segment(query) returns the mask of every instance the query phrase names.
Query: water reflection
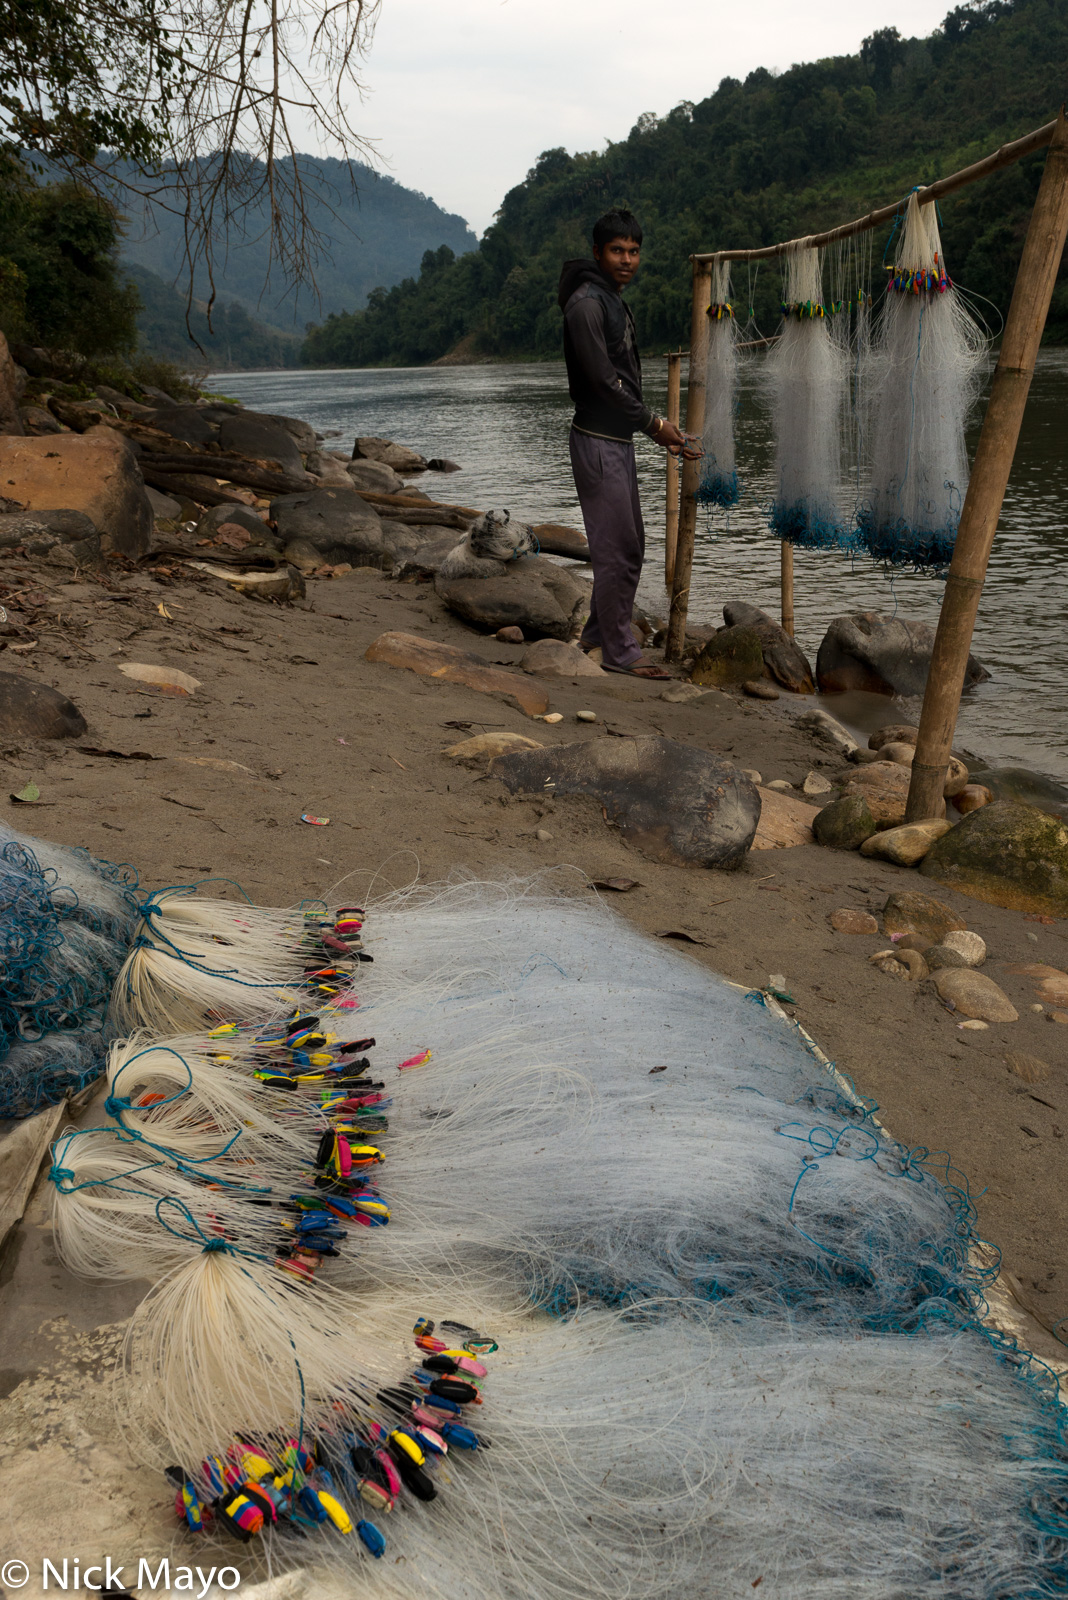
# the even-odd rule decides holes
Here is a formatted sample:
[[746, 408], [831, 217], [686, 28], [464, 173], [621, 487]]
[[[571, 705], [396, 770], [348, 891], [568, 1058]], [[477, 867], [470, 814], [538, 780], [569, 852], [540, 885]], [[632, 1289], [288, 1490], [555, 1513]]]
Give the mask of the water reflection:
[[[525, 520], [577, 522], [579, 516], [565, 448], [570, 409], [562, 363], [373, 371], [223, 374], [216, 386], [255, 408], [301, 416], [321, 430], [341, 429], [337, 445], [349, 447], [355, 433], [393, 437], [431, 456], [451, 457], [464, 467], [463, 475], [434, 479], [434, 493], [468, 504], [506, 506]], [[1068, 701], [1063, 684], [1068, 656], [1068, 585], [1063, 574], [1068, 551], [1068, 351], [1042, 352], [983, 598], [974, 646], [994, 676], [966, 696], [956, 738], [999, 762], [1029, 764], [1068, 779]], [[732, 513], [701, 514], [691, 598], [693, 620], [720, 621], [723, 601], [741, 597], [778, 614], [779, 547], [767, 532], [763, 509], [771, 497], [771, 436], [759, 397], [759, 360], [744, 373], [738, 423], [738, 459], [746, 493]], [[799, 551], [795, 558], [795, 611], [799, 642], [813, 658], [829, 619], [840, 612], [868, 609], [936, 622], [943, 585], [929, 576], [902, 572], [888, 578], [861, 559]], [[654, 446], [639, 440], [639, 477], [649, 536], [649, 554], [640, 598], [652, 612], [666, 613], [663, 583], [664, 457]], [[646, 362], [647, 396], [656, 408], [666, 406], [666, 361]]]

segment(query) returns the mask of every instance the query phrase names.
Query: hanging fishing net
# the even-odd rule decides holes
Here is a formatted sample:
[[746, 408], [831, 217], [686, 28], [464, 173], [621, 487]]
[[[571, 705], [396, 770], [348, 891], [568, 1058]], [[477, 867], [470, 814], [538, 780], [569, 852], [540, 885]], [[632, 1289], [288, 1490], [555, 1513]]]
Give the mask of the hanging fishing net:
[[737, 325], [730, 297], [730, 269], [728, 263], [717, 261], [713, 267], [711, 304], [708, 309], [709, 329], [705, 395], [705, 422], [702, 439], [703, 451], [700, 480], [696, 496], [699, 503], [726, 508], [736, 505], [741, 494], [735, 463], [734, 423], [737, 381]]
[[802, 242], [790, 246], [784, 256], [783, 321], [780, 336], [767, 357], [765, 376], [775, 435], [775, 496], [768, 521], [777, 538], [802, 548], [848, 548], [849, 538], [838, 503], [842, 463], [842, 438], [847, 392], [848, 357], [842, 343], [832, 335], [831, 320], [840, 309], [838, 302], [823, 302], [820, 252]]
[[976, 398], [986, 339], [946, 272], [934, 204], [921, 205], [914, 194], [909, 200], [900, 241], [869, 352], [863, 386], [868, 399], [871, 469], [870, 497], [858, 514], [859, 543], [878, 561], [900, 566], [944, 568], [951, 558], [968, 479], [964, 424]]

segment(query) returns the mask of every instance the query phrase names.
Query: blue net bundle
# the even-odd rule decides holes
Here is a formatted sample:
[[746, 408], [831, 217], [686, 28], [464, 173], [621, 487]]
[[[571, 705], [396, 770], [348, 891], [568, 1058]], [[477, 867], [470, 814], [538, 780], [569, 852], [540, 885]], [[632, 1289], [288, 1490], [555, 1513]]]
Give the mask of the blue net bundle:
[[702, 437], [703, 456], [696, 498], [699, 503], [728, 509], [739, 503], [740, 485], [735, 463], [734, 421], [737, 385], [737, 325], [730, 299], [729, 263], [716, 261], [713, 268], [710, 304], [708, 308], [709, 336], [705, 378], [705, 419]]
[[88, 855], [0, 828], [0, 959], [4, 965], [0, 995], [0, 1119], [25, 1116], [83, 1086], [99, 1073], [105, 1052], [104, 1019], [113, 984], [131, 938], [135, 918], [134, 875]]

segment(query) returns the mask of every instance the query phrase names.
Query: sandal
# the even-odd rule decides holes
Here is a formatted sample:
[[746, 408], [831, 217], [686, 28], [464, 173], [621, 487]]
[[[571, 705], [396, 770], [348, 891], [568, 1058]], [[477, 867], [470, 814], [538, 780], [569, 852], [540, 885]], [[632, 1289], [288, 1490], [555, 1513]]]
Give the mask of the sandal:
[[604, 671], [630, 676], [646, 681], [672, 681], [672, 675], [655, 664], [646, 662], [641, 657], [628, 666], [610, 666], [602, 661], [601, 666]]

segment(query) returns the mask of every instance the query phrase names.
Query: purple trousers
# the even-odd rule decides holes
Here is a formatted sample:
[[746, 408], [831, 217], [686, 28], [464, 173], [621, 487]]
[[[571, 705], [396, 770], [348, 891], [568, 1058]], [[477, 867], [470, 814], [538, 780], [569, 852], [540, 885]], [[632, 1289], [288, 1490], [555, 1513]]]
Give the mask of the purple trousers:
[[644, 559], [645, 537], [637, 480], [634, 444], [600, 438], [573, 430], [570, 434], [570, 457], [593, 567], [593, 591], [589, 619], [580, 638], [583, 649], [601, 648], [605, 665], [623, 667], [631, 665], [642, 654], [631, 631], [632, 610]]

